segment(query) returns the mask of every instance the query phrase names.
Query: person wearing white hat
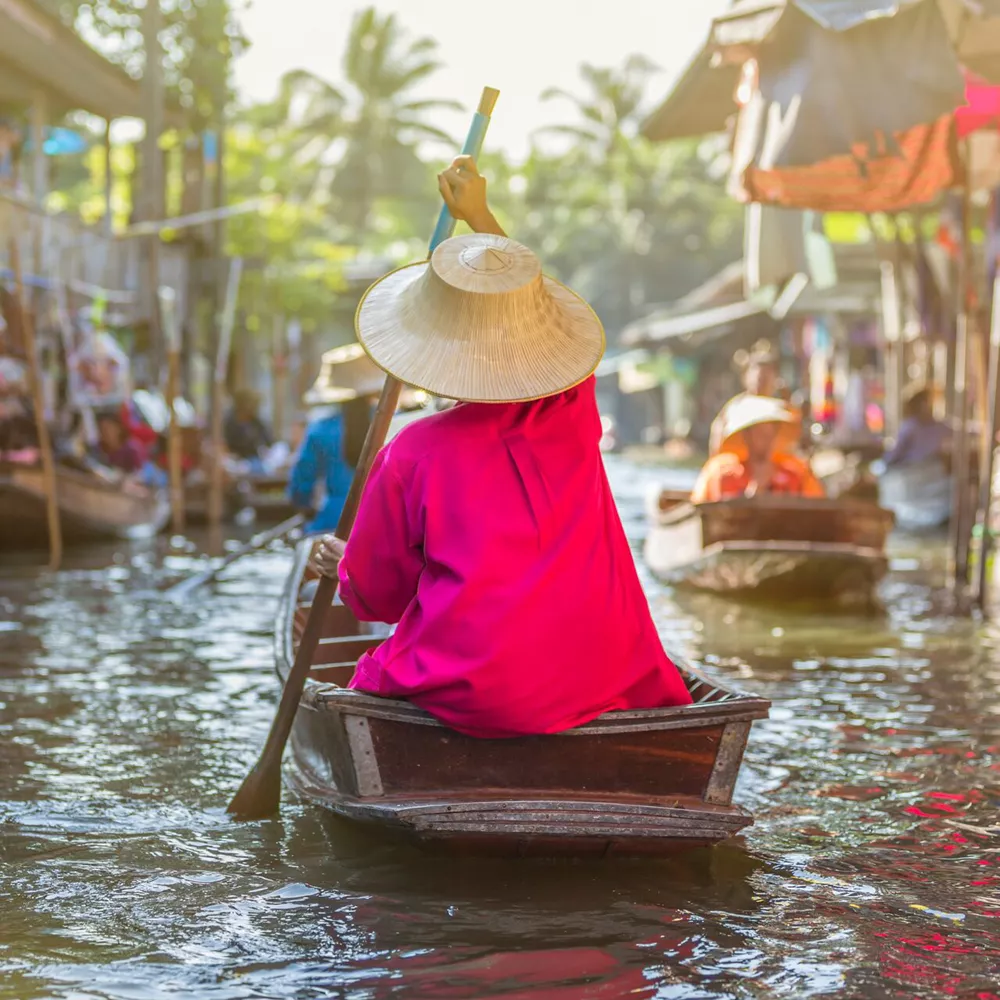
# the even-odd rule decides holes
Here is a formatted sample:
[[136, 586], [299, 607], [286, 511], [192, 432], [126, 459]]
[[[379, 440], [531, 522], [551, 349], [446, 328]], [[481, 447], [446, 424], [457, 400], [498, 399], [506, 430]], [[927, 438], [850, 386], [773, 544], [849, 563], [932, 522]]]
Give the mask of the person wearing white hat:
[[[779, 357], [767, 340], [760, 340], [755, 343], [749, 352], [743, 350], [736, 352], [733, 359], [735, 367], [740, 371], [743, 391], [725, 403], [713, 421], [710, 429], [709, 446], [709, 457], [720, 453], [725, 430], [727, 410], [746, 396], [757, 396], [780, 399], [786, 397], [779, 378]], [[789, 407], [796, 420], [782, 425], [781, 436], [782, 445], [792, 449], [798, 442], [802, 433], [802, 415], [800, 409]]]
[[[311, 533], [327, 532], [335, 529], [350, 487], [356, 465], [360, 457], [375, 397], [379, 391], [380, 373], [357, 344], [350, 344], [326, 352], [323, 356], [321, 371], [314, 384], [305, 394], [303, 402], [314, 411], [289, 475], [288, 494], [291, 501], [307, 518], [305, 530]], [[317, 503], [317, 485], [322, 483], [322, 503]]]
[[823, 487], [805, 462], [783, 450], [782, 443], [787, 428], [796, 426], [798, 418], [795, 412], [781, 400], [763, 396], [743, 395], [730, 402], [725, 411], [719, 452], [710, 458], [702, 469], [692, 493], [694, 503], [715, 502], [741, 496], [752, 496], [767, 493], [820, 497], [824, 496]]
[[427, 260], [397, 270], [369, 288], [357, 311], [357, 338], [377, 365], [401, 381], [460, 404], [405, 427], [376, 458], [349, 543], [327, 536], [317, 556], [320, 572], [339, 576], [341, 599], [360, 619], [398, 624], [390, 638], [360, 659], [351, 686], [379, 695], [408, 698], [453, 728], [473, 736], [495, 738], [562, 731], [584, 723], [609, 710], [687, 704], [691, 700], [683, 679], [663, 651], [606, 478], [599, 447], [602, 432], [592, 376], [605, 347], [602, 325], [586, 301], [543, 273], [536, 255], [505, 235], [487, 207], [485, 181], [470, 158], [459, 158], [438, 180], [452, 214], [480, 232], [444, 241]]

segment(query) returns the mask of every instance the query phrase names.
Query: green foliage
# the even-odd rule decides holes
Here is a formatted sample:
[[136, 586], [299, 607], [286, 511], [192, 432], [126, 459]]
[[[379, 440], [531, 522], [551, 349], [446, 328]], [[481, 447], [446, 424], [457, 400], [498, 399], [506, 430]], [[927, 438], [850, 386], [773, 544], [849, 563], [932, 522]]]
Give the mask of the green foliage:
[[654, 66], [635, 56], [619, 71], [583, 66], [581, 73], [586, 87], [580, 96], [552, 90], [544, 96], [570, 103], [573, 118], [540, 131], [539, 139], [560, 138], [565, 147], [557, 153], [534, 148], [527, 161], [518, 167], [488, 159], [482, 166], [494, 179], [491, 196], [511, 233], [538, 250], [549, 270], [587, 296], [600, 315], [612, 339], [622, 327], [654, 305], [674, 300], [741, 255], [742, 209], [727, 199], [720, 183], [709, 176], [708, 162], [691, 143], [668, 147], [652, 146], [639, 136], [644, 85]]
[[307, 331], [323, 323], [345, 286], [342, 271], [344, 263], [355, 257], [356, 249], [332, 242], [327, 203], [302, 183], [303, 170], [298, 157], [295, 131], [282, 126], [259, 128], [242, 123], [230, 130], [227, 145], [227, 186], [233, 203], [280, 192], [283, 196], [261, 213], [236, 216], [227, 224], [228, 253], [246, 258], [264, 256], [267, 262], [264, 271], [246, 274], [250, 297], [265, 313], [299, 317]]
[[297, 131], [297, 145], [313, 183], [328, 195], [334, 220], [342, 237], [364, 243], [372, 250], [409, 237], [408, 225], [431, 215], [437, 198], [432, 175], [419, 155], [422, 144], [443, 142], [454, 148], [454, 140], [432, 122], [437, 111], [459, 107], [454, 101], [415, 99], [412, 89], [439, 70], [435, 41], [411, 36], [401, 27], [395, 15], [379, 15], [372, 7], [354, 15], [343, 62], [344, 85], [338, 87], [305, 71], [290, 72], [282, 80], [277, 101], [249, 112], [258, 122], [281, 122]]
[[[439, 204], [435, 174], [456, 150], [457, 142], [440, 128], [440, 112], [457, 108], [455, 102], [415, 96], [441, 66], [435, 41], [409, 34], [395, 16], [368, 8], [355, 15], [345, 49], [340, 78], [332, 82], [300, 70], [285, 75], [275, 98], [232, 112], [226, 146], [227, 198], [235, 203], [264, 194], [281, 196], [278, 204], [264, 214], [239, 216], [228, 224], [229, 253], [266, 260], [266, 267], [246, 275], [255, 310], [299, 316], [306, 330], [318, 328], [343, 305], [345, 264], [359, 257], [388, 256], [402, 262], [420, 255]], [[490, 181], [490, 200], [511, 235], [536, 249], [550, 272], [585, 294], [603, 319], [612, 342], [622, 326], [656, 306], [673, 301], [741, 255], [742, 208], [729, 200], [696, 143], [653, 147], [638, 135], [653, 65], [635, 56], [618, 69], [583, 65], [579, 92], [549, 91], [542, 97], [553, 106], [554, 125], [540, 131], [526, 161], [514, 163], [498, 153], [485, 157], [481, 166]], [[236, 0], [163, 0], [169, 84], [190, 109], [192, 125], [212, 121], [231, 53], [242, 43], [232, 17]], [[104, 40], [112, 56], [134, 73], [141, 69], [141, 8], [137, 0], [52, 0], [84, 33]], [[95, 154], [69, 186], [69, 199], [92, 214], [97, 209], [103, 166]], [[115, 194], [116, 205], [127, 205], [125, 194]]]

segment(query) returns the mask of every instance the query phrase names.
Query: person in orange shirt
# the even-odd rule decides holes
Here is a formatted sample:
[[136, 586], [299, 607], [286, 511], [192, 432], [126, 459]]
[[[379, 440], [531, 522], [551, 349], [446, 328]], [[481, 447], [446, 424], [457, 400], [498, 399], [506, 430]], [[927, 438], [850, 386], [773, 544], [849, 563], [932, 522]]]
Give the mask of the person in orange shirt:
[[[728, 409], [749, 395], [788, 400], [788, 394], [779, 377], [779, 359], [768, 341], [762, 340], [755, 343], [749, 352], [739, 351], [734, 357], [734, 364], [740, 371], [744, 390], [725, 403], [713, 421], [710, 429], [709, 456], [714, 456], [722, 450], [722, 442], [725, 432]], [[782, 440], [798, 442], [802, 435], [802, 411], [791, 405], [789, 410], [795, 419], [794, 425], [782, 430]]]
[[693, 503], [714, 502], [738, 497], [774, 494], [814, 497], [824, 497], [824, 489], [805, 461], [783, 450], [783, 439], [788, 439], [788, 429], [796, 426], [797, 418], [793, 411], [781, 400], [760, 396], [745, 395], [736, 399], [727, 407], [719, 453], [711, 457], [702, 468], [691, 497]]

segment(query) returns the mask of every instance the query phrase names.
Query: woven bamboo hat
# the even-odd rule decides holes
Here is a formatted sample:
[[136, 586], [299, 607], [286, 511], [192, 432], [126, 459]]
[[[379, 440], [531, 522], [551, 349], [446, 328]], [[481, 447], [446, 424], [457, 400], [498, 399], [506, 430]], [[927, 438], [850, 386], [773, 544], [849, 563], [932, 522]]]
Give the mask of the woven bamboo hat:
[[742, 458], [747, 456], [747, 446], [742, 433], [750, 427], [768, 423], [777, 424], [782, 430], [775, 442], [775, 447], [787, 446], [794, 438], [794, 426], [798, 420], [792, 411], [783, 401], [769, 397], [745, 395], [736, 398], [728, 405], [723, 422], [723, 439], [719, 451], [735, 454]]
[[[327, 351], [322, 356], [320, 372], [310, 389], [304, 394], [303, 401], [305, 405], [319, 407], [346, 402], [362, 396], [379, 396], [386, 374], [370, 359], [361, 345], [354, 343]], [[406, 389], [400, 396], [399, 409], [419, 408], [427, 401], [426, 393]]]
[[409, 265], [386, 275], [367, 290], [356, 314], [357, 337], [375, 364], [399, 380], [436, 395], [472, 402], [510, 402], [532, 400], [555, 394], [584, 381], [596, 368], [605, 346], [603, 327], [588, 303], [566, 287], [543, 274], [537, 257], [526, 247], [508, 238], [487, 234], [472, 234], [452, 238], [439, 245], [429, 260]]
[[305, 394], [303, 400], [306, 405], [313, 406], [341, 403], [355, 398], [360, 395], [378, 395], [384, 378], [382, 371], [369, 359], [361, 345], [355, 343], [327, 351], [322, 356], [320, 372], [315, 382]]

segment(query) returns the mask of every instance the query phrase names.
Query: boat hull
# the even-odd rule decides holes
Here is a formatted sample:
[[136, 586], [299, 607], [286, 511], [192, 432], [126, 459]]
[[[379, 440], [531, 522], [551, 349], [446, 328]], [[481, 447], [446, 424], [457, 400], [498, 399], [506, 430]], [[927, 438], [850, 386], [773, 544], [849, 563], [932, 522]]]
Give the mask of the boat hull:
[[[169, 504], [164, 495], [153, 491], [126, 492], [87, 473], [62, 468], [57, 470], [56, 491], [64, 545], [83, 544], [103, 540], [148, 538], [159, 532], [169, 519]], [[0, 547], [10, 549], [29, 549], [48, 545], [47, 514], [43, 474], [39, 469], [27, 467], [4, 467], [0, 472]]]
[[954, 487], [952, 478], [940, 462], [929, 462], [916, 465], [894, 467], [884, 473], [879, 482], [880, 501], [895, 514], [897, 528], [903, 531], [914, 533], [933, 531], [947, 524], [951, 513]]
[[[683, 668], [696, 704], [675, 708], [610, 713], [565, 734], [487, 741], [457, 733], [411, 704], [346, 689], [358, 654], [383, 638], [363, 633], [344, 607], [334, 607], [292, 732], [289, 774], [293, 786], [305, 798], [351, 820], [374, 825], [425, 845], [502, 855], [658, 855], [726, 839], [752, 822], [752, 816], [732, 802], [733, 789], [752, 721], [767, 715], [768, 702], [728, 691], [692, 669]], [[303, 543], [278, 618], [276, 635], [278, 674], [286, 674], [307, 612], [298, 602], [311, 544]]]
[[699, 505], [673, 503], [663, 506], [647, 536], [643, 556], [654, 573], [665, 582], [746, 600], [825, 603], [846, 608], [874, 606], [876, 588], [889, 568], [884, 548], [893, 517], [872, 503], [852, 500], [809, 500], [800, 498], [770, 497]]
[[[711, 546], [698, 558], [682, 566], [657, 572], [661, 579], [672, 584], [739, 598], [766, 601], [832, 601], [840, 605], [865, 605], [871, 602], [876, 588], [887, 572], [887, 558], [879, 551], [851, 546], [822, 545], [814, 544], [804, 549], [793, 543], [729, 542]], [[653, 528], [647, 543], [651, 554], [648, 558], [652, 566], [657, 562], [656, 550], [672, 545], [669, 533]]]

